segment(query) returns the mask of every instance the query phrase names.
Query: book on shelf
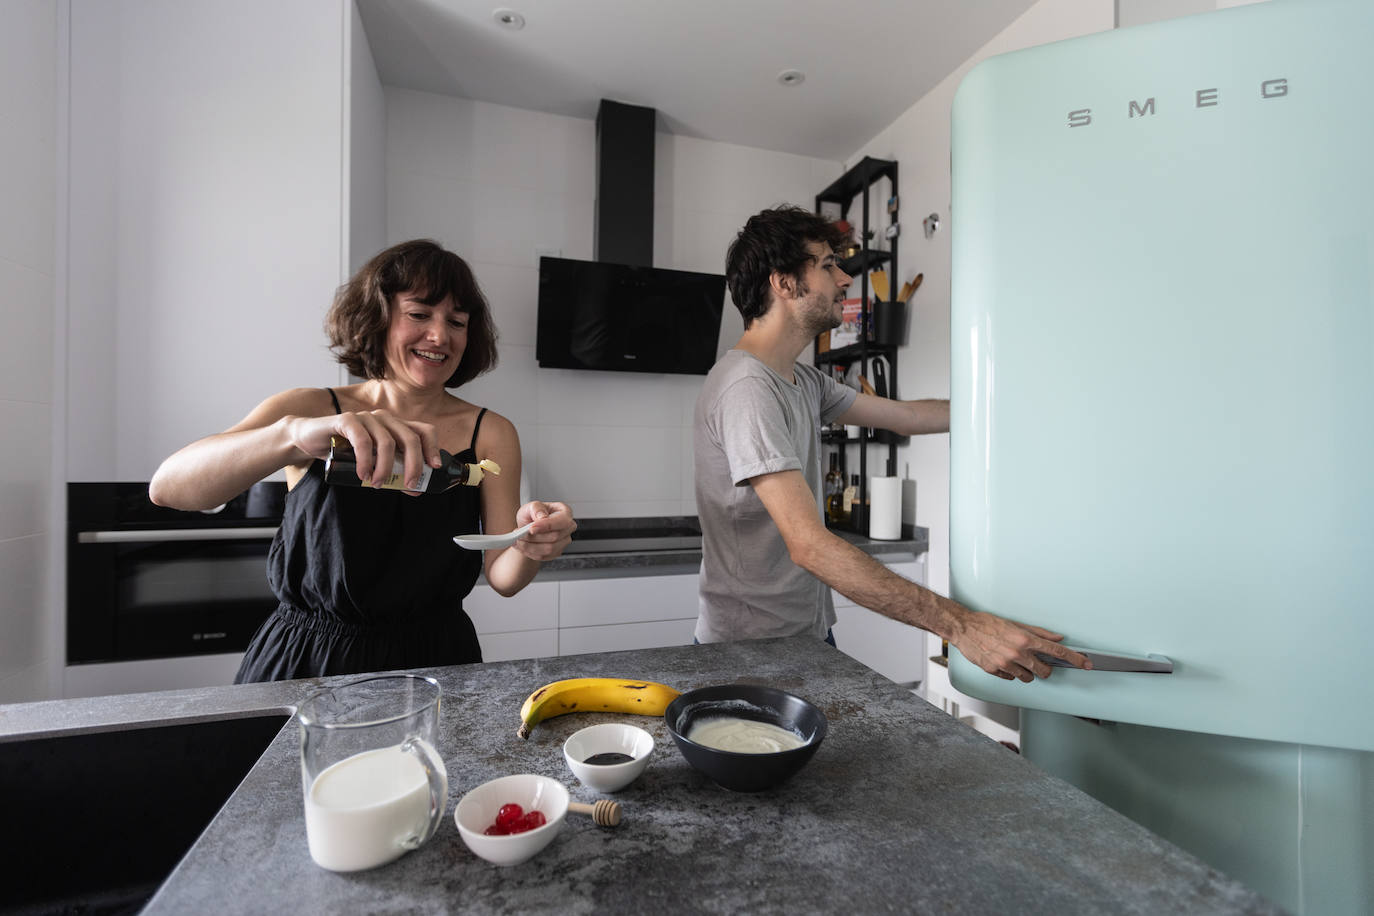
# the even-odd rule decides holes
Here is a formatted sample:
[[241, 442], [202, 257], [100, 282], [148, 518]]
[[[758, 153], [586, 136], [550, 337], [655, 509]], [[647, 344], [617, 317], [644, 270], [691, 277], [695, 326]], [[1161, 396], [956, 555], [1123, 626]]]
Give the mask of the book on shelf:
[[843, 301], [842, 321], [840, 326], [831, 331], [829, 344], [831, 348], [838, 348], [859, 342], [863, 317], [862, 302], [861, 298], [850, 298]]

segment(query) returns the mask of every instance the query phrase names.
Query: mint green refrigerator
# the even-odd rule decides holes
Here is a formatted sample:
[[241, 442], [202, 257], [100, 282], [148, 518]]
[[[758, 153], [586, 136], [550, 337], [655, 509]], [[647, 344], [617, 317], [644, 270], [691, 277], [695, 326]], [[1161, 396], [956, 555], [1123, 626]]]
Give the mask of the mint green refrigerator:
[[1298, 914], [1374, 913], [1374, 105], [1374, 1], [1274, 0], [1066, 41], [987, 59], [968, 73], [955, 98], [952, 129], [951, 589], [966, 605], [1060, 630], [1071, 644], [1119, 658], [1095, 671], [1062, 670], [1032, 686], [993, 679], [955, 653], [951, 680], [969, 695], [1022, 707], [1022, 748], [1028, 757]]

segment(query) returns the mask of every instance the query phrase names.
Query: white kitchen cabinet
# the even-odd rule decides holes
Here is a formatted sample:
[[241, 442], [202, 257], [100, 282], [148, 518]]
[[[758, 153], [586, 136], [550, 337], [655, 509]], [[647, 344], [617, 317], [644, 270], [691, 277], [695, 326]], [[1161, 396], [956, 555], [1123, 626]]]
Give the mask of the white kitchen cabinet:
[[689, 619], [597, 626], [564, 628], [559, 630], [559, 655], [571, 655], [607, 651], [692, 645], [696, 620], [695, 615]]
[[558, 620], [559, 583], [535, 581], [510, 598], [500, 596], [488, 585], [478, 583], [464, 601], [464, 607], [473, 622], [479, 637], [485, 662], [559, 655]]
[[697, 614], [697, 573], [671, 575], [554, 579], [534, 582], [513, 597], [503, 598], [487, 585], [479, 583], [464, 603], [480, 637], [484, 660], [491, 661], [692, 644]]
[[66, 699], [231, 685], [243, 658], [243, 652], [221, 654], [66, 666], [61, 695]]
[[514, 596], [502, 597], [488, 585], [479, 583], [464, 601], [464, 607], [471, 618], [479, 635], [504, 632], [542, 630], [556, 630], [558, 626], [560, 583], [535, 581], [531, 583]]
[[694, 570], [691, 574], [571, 580], [560, 581], [559, 626], [563, 628], [667, 620], [696, 619], [698, 612], [698, 574]]
[[612, 650], [646, 648], [692, 644], [698, 608], [697, 572], [676, 575], [567, 580], [560, 583], [559, 617], [560, 635], [559, 654], [566, 655]]
[[559, 654], [559, 631], [555, 629], [481, 634], [479, 638], [484, 662], [495, 662], [519, 659], [552, 657]]
[[[860, 606], [837, 592], [832, 592], [838, 621], [833, 629], [837, 648], [898, 684], [913, 684], [924, 680], [926, 669], [926, 632]], [[926, 584], [926, 553], [914, 559], [908, 554], [903, 554], [885, 563], [890, 570], [918, 584]]]

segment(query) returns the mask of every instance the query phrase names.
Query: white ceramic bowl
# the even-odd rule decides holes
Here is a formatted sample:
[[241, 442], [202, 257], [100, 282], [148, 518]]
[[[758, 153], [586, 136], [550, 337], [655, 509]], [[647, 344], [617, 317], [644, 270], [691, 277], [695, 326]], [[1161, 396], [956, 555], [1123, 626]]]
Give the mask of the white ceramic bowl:
[[[517, 774], [499, 778], [480, 785], [464, 795], [455, 808], [454, 819], [464, 842], [473, 853], [486, 860], [500, 866], [511, 866], [527, 861], [547, 846], [557, 834], [566, 816], [570, 794], [561, 783], [548, 777], [534, 774]], [[493, 824], [501, 807], [508, 803], [519, 804], [525, 812], [540, 810], [547, 819], [543, 826], [521, 833], [496, 836], [485, 835], [484, 831]]]
[[[645, 769], [654, 747], [654, 739], [648, 732], [635, 726], [622, 723], [604, 723], [581, 729], [566, 740], [563, 747], [568, 766], [584, 786], [605, 793], [616, 792], [632, 783]], [[601, 753], [619, 753], [629, 755], [632, 759], [627, 762], [606, 765], [585, 763], [588, 758]]]

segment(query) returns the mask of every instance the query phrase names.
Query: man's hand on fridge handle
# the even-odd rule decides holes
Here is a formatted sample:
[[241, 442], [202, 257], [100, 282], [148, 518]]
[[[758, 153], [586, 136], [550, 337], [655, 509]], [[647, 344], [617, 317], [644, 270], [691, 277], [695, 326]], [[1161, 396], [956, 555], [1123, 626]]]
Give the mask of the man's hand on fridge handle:
[[989, 673], [1007, 680], [1018, 679], [1029, 684], [1036, 677], [1048, 678], [1053, 668], [1038, 657], [1038, 653], [1058, 658], [1074, 667], [1091, 670], [1091, 662], [1084, 656], [1061, 645], [1062, 635], [1037, 626], [1019, 623], [985, 612], [966, 610], [948, 640], [972, 662]]

